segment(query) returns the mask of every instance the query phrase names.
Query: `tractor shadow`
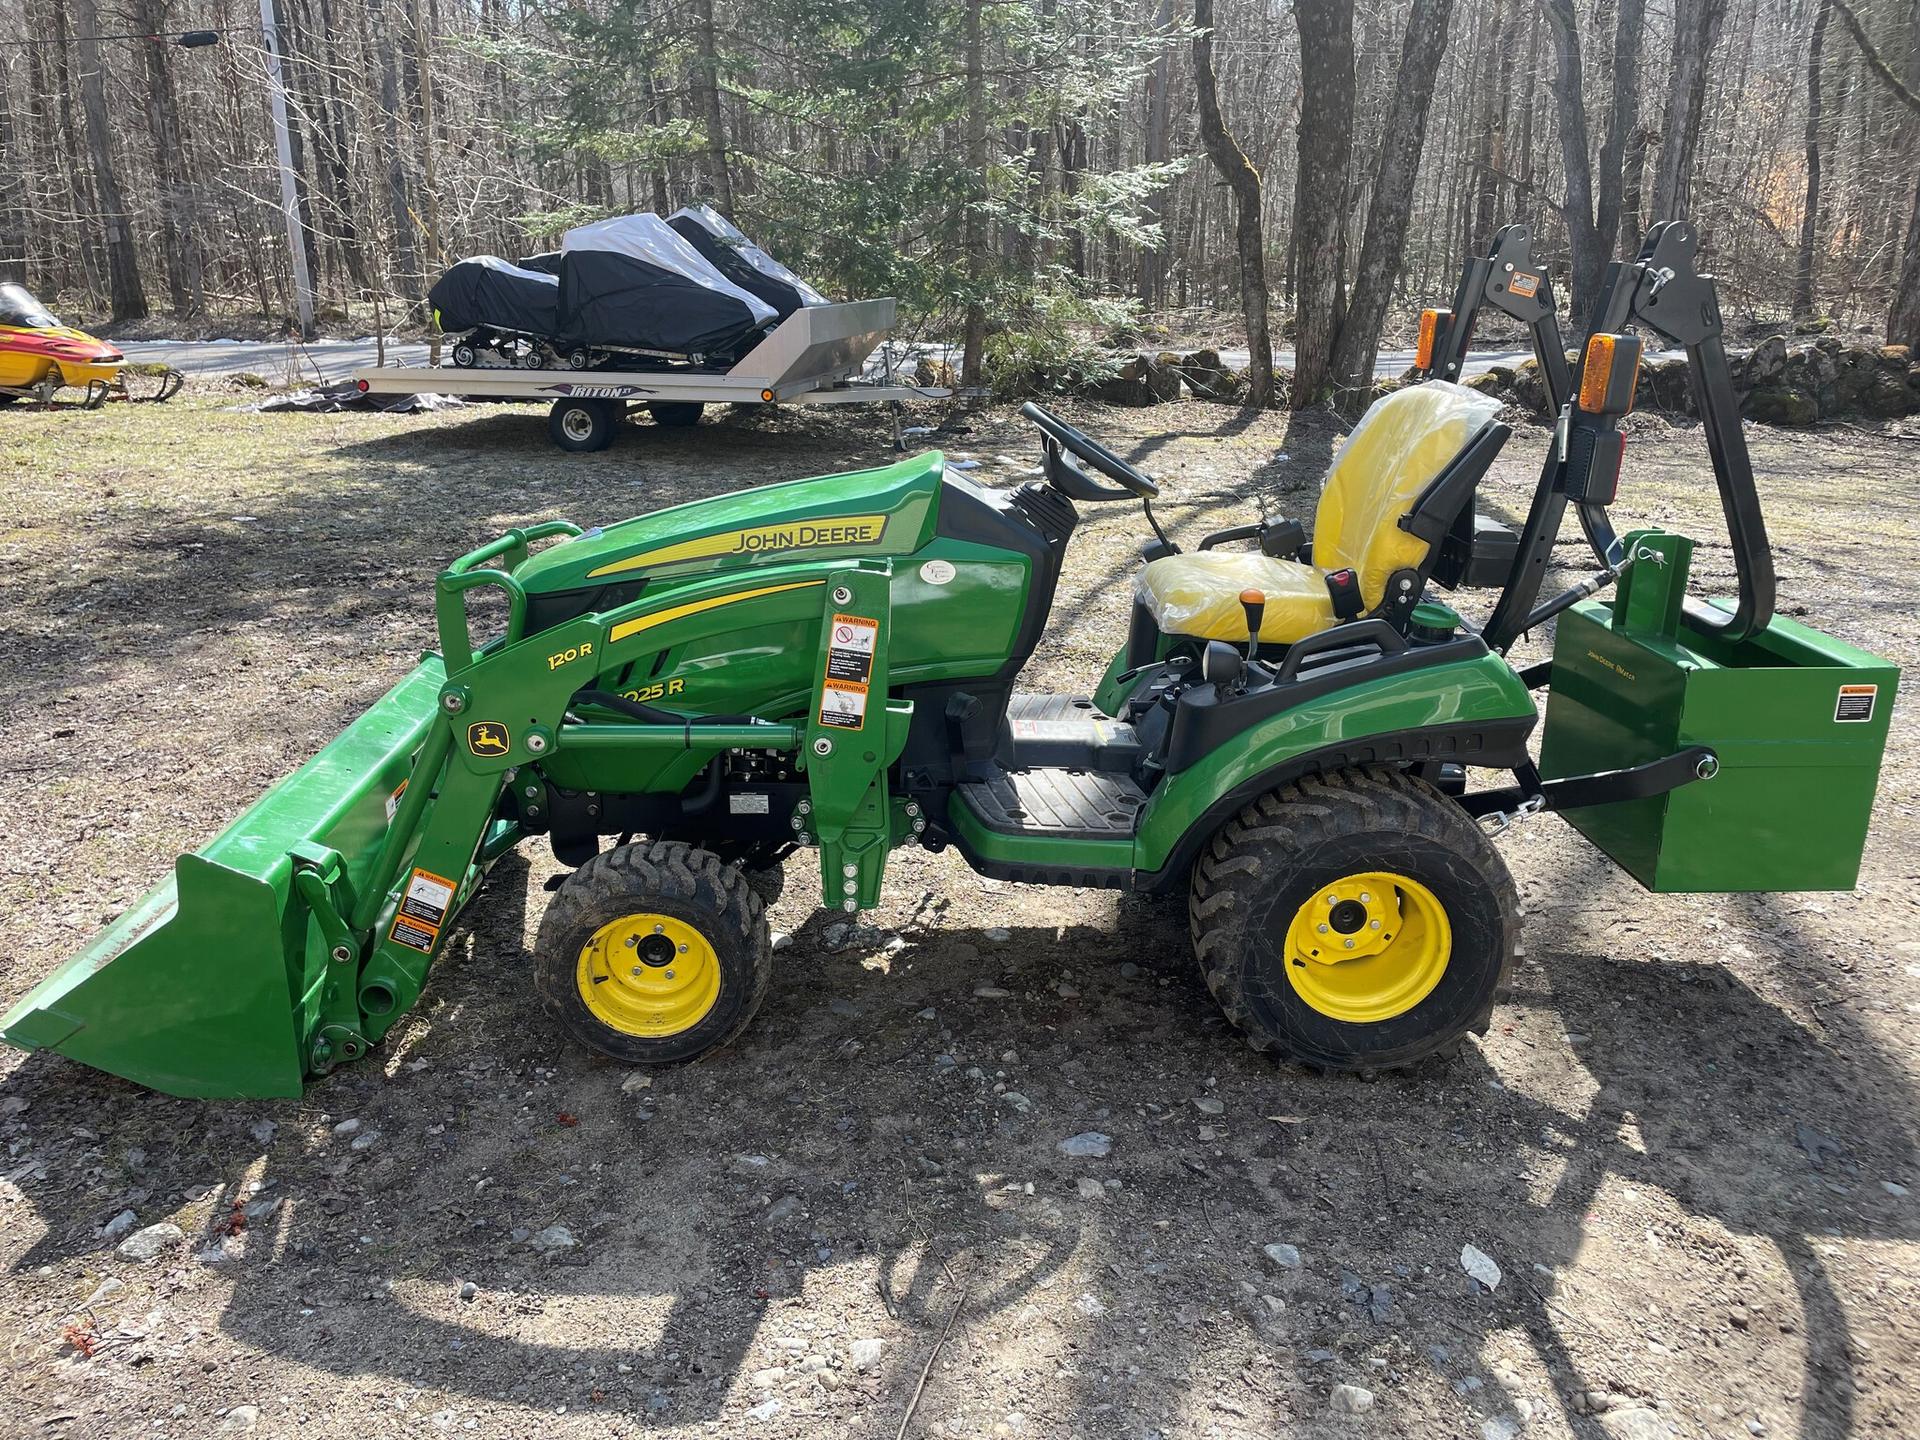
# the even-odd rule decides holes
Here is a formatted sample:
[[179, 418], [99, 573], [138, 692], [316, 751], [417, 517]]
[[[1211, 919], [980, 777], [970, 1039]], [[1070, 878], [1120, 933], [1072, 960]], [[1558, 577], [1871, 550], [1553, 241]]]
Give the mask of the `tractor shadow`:
[[[1624, 1186], [1756, 1243], [1792, 1275], [1801, 1310], [1770, 1344], [1804, 1344], [1805, 1434], [1840, 1437], [1854, 1424], [1849, 1319], [1819, 1248], [1826, 1237], [1912, 1241], [1917, 1227], [1871, 1184], [1914, 1164], [1912, 1083], [1833, 1013], [1816, 1032], [1711, 961], [1621, 959], [1552, 933], [1499, 1012], [1492, 1045], [1371, 1084], [1275, 1068], [1228, 1034], [1186, 959], [1180, 905], [1128, 896], [1052, 924], [935, 928], [932, 903], [897, 930], [828, 952], [823, 915], [802, 924], [755, 1024], [727, 1050], [638, 1082], [571, 1045], [539, 1012], [527, 983], [541, 871], [516, 854], [500, 861], [413, 1013], [370, 1060], [313, 1085], [302, 1102], [205, 1104], [161, 1098], [55, 1059], [29, 1056], [0, 1085], [30, 1106], [0, 1123], [18, 1156], [47, 1168], [14, 1172], [41, 1233], [14, 1259], [13, 1273], [118, 1274], [134, 1292], [92, 1316], [102, 1334], [151, 1286], [210, 1297], [225, 1341], [374, 1387], [426, 1382], [451, 1398], [729, 1425], [763, 1398], [781, 1398], [793, 1420], [822, 1398], [804, 1357], [830, 1354], [857, 1434], [889, 1434], [964, 1285], [955, 1344], [977, 1347], [1011, 1331], [1058, 1359], [1048, 1409], [1136, 1429], [1184, 1414], [1225, 1355], [1278, 1373], [1274, 1421], [1318, 1422], [1332, 1382], [1368, 1383], [1371, 1357], [1404, 1341], [1445, 1377], [1492, 1376], [1463, 1405], [1472, 1419], [1511, 1413], [1492, 1354], [1521, 1332], [1567, 1390], [1619, 1387], [1607, 1357], [1630, 1337], [1601, 1335], [1554, 1293], [1558, 1275], [1619, 1238], [1593, 1228]], [[124, 1207], [186, 1228], [183, 1246], [147, 1267], [116, 1259], [97, 1228]], [[1505, 1038], [1576, 1029], [1585, 1036], [1565, 1063], [1588, 1080], [1585, 1108], [1545, 1096], [1534, 1048]], [[1494, 1254], [1508, 1279], [1489, 1295], [1459, 1273], [1463, 1241]], [[1106, 1159], [1067, 1159], [1057, 1143], [1088, 1130], [1113, 1137]], [[1279, 1238], [1300, 1247], [1305, 1266], [1276, 1274], [1260, 1247]], [[923, 1422], [957, 1399], [938, 1366]], [[233, 1197], [269, 1210], [223, 1236]], [[870, 1371], [847, 1361], [858, 1339], [887, 1341]], [[1795, 1126], [1832, 1139], [1811, 1169]], [[1635, 1274], [1602, 1260], [1602, 1274], [1632, 1299]], [[1753, 911], [1786, 944], [1794, 917]], [[1604, 1436], [1596, 1419], [1565, 1413], [1574, 1434]], [[1126, 1361], [1144, 1344], [1155, 1359], [1129, 1381]]]

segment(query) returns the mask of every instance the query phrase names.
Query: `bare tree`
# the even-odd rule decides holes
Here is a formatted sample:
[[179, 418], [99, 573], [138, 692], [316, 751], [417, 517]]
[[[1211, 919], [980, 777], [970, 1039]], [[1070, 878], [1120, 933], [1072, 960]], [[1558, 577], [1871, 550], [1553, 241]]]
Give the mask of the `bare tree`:
[[1235, 197], [1235, 228], [1240, 294], [1250, 353], [1248, 404], [1262, 409], [1272, 403], [1274, 381], [1262, 223], [1262, 180], [1222, 117], [1213, 60], [1214, 0], [1195, 0], [1193, 54], [1201, 137], [1211, 162]]
[[1343, 320], [1342, 254], [1353, 141], [1355, 66], [1352, 0], [1296, 0], [1294, 14], [1300, 43], [1302, 98], [1297, 135], [1298, 162], [1294, 210], [1297, 269], [1294, 390], [1295, 405], [1322, 399], [1332, 382], [1333, 349]]
[[105, 94], [105, 73], [99, 45], [100, 30], [95, 0], [68, 0], [74, 23], [78, 79], [88, 147], [104, 225], [112, 315], [115, 320], [142, 318], [148, 314], [131, 217], [123, 194], [112, 149], [112, 130]]
[[1710, 59], [1718, 41], [1728, 0], [1676, 0], [1667, 109], [1653, 193], [1653, 213], [1661, 219], [1685, 218], [1689, 213], [1693, 171], [1707, 89]]
[[1424, 153], [1427, 120], [1439, 67], [1446, 48], [1452, 0], [1412, 0], [1398, 75], [1378, 161], [1350, 306], [1342, 318], [1332, 357], [1333, 381], [1347, 411], [1360, 409], [1371, 392], [1381, 330], [1403, 260], [1406, 237], [1411, 218], [1415, 179]]
[[1811, 28], [1806, 72], [1807, 110], [1805, 129], [1805, 154], [1806, 176], [1798, 252], [1791, 308], [1794, 318], [1812, 316], [1815, 306], [1815, 252], [1818, 234], [1821, 176], [1822, 69], [1824, 38], [1832, 7], [1824, 0], [1819, 1]]

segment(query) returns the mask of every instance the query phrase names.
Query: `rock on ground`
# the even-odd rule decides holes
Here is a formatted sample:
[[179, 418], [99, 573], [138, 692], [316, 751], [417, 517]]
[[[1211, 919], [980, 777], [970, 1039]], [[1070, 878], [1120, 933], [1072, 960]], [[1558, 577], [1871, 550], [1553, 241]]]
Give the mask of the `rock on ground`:
[[168, 1222], [162, 1222], [134, 1232], [117, 1247], [116, 1253], [124, 1258], [146, 1263], [183, 1241], [184, 1233], [179, 1226]]

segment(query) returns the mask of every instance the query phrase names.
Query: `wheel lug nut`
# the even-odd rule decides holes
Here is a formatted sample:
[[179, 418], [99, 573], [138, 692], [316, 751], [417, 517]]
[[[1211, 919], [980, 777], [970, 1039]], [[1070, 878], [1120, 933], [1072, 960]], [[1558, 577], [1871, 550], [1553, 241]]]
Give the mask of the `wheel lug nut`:
[[1329, 925], [1322, 923], [1317, 926], [1318, 933], [1325, 934], [1329, 932]]
[[1359, 897], [1360, 901], [1364, 904], [1370, 904], [1372, 900], [1371, 894], [1363, 892]]
[[1370, 926], [1372, 929], [1377, 931], [1381, 929], [1381, 921], [1375, 920], [1370, 922]]
[[1355, 948], [1355, 942], [1351, 939], [1349, 939], [1344, 942], [1345, 948], [1350, 949]]

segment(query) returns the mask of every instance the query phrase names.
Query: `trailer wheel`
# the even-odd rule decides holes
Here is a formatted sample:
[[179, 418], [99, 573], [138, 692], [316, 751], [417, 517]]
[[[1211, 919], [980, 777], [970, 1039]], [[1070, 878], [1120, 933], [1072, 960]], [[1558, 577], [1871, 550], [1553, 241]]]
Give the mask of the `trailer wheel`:
[[698, 423], [704, 410], [704, 402], [649, 402], [648, 409], [655, 423], [663, 427], [676, 428], [691, 427]]
[[561, 449], [576, 452], [602, 451], [612, 443], [620, 414], [614, 402], [602, 399], [579, 397], [568, 397], [554, 402], [549, 415], [549, 435]]
[[625, 1063], [667, 1063], [691, 1059], [732, 1040], [748, 1024], [764, 999], [771, 973], [771, 945], [763, 904], [740, 871], [707, 852], [676, 841], [629, 844], [596, 856], [569, 876], [549, 906], [540, 927], [536, 953], [536, 985], [546, 1012], [579, 1042]]
[[1508, 978], [1519, 939], [1519, 904], [1511, 877], [1489, 837], [1459, 807], [1424, 782], [1394, 770], [1376, 767], [1305, 779], [1264, 795], [1221, 828], [1195, 864], [1190, 903], [1192, 941], [1209, 989], [1251, 1045], [1324, 1070], [1366, 1071], [1405, 1065], [1455, 1045], [1470, 1029], [1484, 1034], [1496, 998]]
[[592, 361], [592, 356], [590, 351], [582, 346], [569, 351], [565, 357], [568, 368], [578, 371], [590, 368]]

